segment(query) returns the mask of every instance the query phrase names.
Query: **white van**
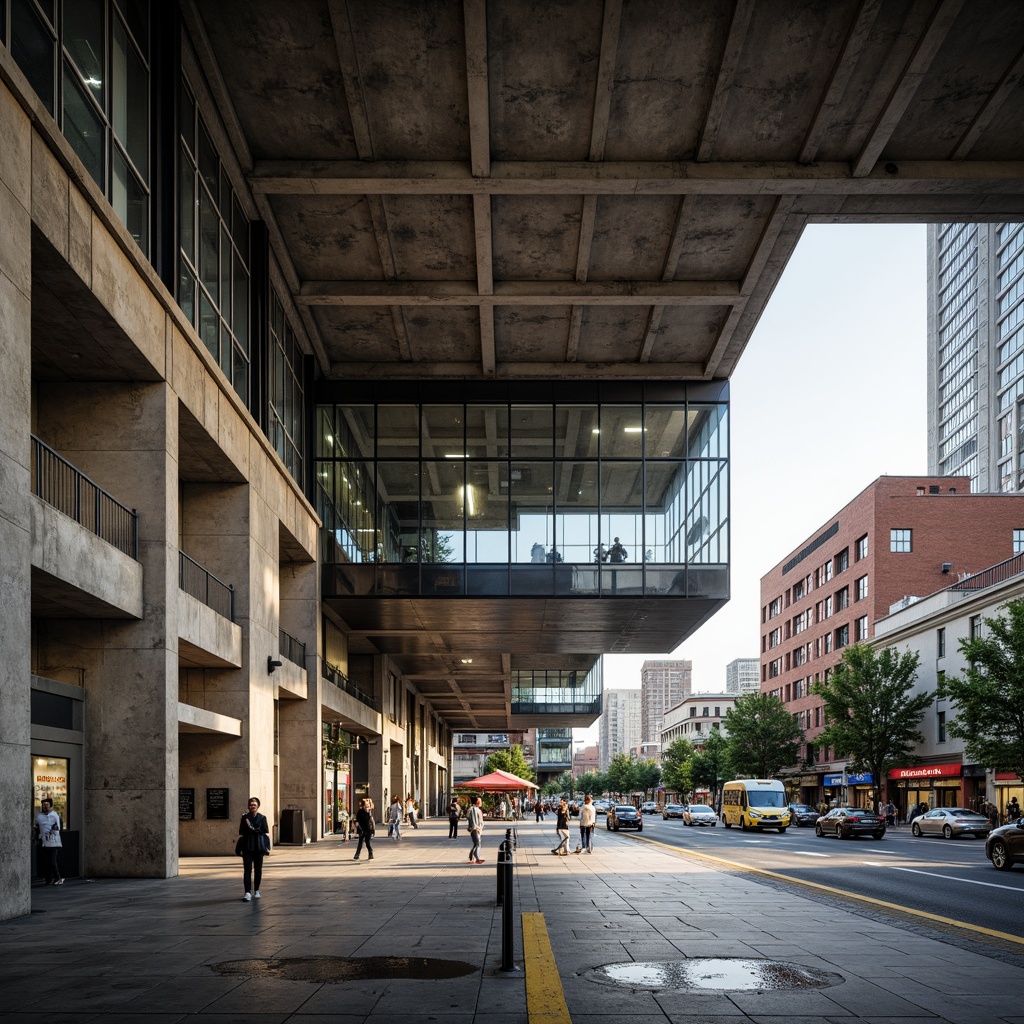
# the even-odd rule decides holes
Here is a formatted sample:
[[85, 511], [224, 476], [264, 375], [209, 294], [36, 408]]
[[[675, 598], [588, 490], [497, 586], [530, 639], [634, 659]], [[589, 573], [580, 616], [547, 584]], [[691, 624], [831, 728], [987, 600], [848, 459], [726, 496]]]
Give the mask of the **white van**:
[[741, 779], [727, 782], [723, 788], [722, 807], [722, 819], [727, 829], [738, 823], [742, 830], [773, 828], [784, 834], [790, 823], [790, 814], [786, 792], [782, 782], [772, 779]]

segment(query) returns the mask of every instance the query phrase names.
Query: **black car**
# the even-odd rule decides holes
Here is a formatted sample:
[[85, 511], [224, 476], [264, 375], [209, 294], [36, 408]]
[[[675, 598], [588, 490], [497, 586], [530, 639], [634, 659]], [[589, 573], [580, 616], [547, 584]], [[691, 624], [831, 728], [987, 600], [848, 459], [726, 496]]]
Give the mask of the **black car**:
[[1019, 862], [1024, 863], [1024, 817], [1013, 823], [1001, 826], [991, 831], [986, 840], [985, 852], [995, 868], [1002, 870], [1009, 870], [1014, 864]]
[[806, 804], [793, 803], [789, 804], [790, 816], [790, 823], [798, 827], [809, 826], [815, 825], [820, 816], [819, 812], [815, 809]]
[[606, 820], [606, 829], [616, 831], [622, 828], [633, 828], [639, 831], [643, 831], [643, 821], [640, 813], [633, 805], [611, 805], [608, 810]]
[[870, 835], [878, 841], [885, 835], [886, 827], [885, 819], [867, 809], [852, 807], [839, 807], [831, 810], [825, 816], [818, 818], [815, 824], [815, 835], [820, 836], [833, 835], [839, 839]]

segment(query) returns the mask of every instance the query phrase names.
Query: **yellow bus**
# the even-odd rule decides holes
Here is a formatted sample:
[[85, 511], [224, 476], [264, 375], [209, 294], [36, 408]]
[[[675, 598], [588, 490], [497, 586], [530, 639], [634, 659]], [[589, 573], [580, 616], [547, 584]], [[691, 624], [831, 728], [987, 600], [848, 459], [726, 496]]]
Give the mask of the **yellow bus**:
[[742, 830], [775, 828], [783, 834], [790, 823], [790, 815], [787, 796], [782, 782], [772, 779], [740, 779], [727, 782], [723, 788], [722, 807], [722, 816], [726, 829], [737, 823]]

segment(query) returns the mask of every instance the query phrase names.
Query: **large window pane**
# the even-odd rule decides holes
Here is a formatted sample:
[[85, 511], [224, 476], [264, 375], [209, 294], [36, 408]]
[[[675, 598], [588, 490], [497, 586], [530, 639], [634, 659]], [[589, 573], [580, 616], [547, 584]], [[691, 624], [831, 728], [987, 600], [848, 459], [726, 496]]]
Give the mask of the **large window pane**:
[[219, 306], [219, 247], [220, 223], [218, 215], [210, 195], [205, 188], [200, 188], [199, 203], [199, 263], [198, 268], [200, 280], [205, 287], [212, 303]]
[[466, 500], [467, 562], [496, 562], [505, 563], [509, 562], [508, 465], [505, 461], [468, 462], [466, 466]]
[[686, 464], [681, 462], [648, 462], [645, 471], [646, 500], [645, 509], [644, 560], [648, 562], [677, 564], [685, 561], [684, 524], [686, 513], [685, 496]]
[[422, 441], [424, 458], [440, 458], [461, 459], [465, 457], [464, 433], [464, 410], [461, 404], [455, 405], [423, 405], [422, 410]]
[[728, 451], [727, 407], [723, 404], [712, 404], [706, 405], [690, 404], [688, 408], [689, 413], [688, 436], [688, 454], [692, 457], [710, 458], [727, 457]]
[[604, 405], [601, 410], [600, 433], [602, 459], [615, 458], [640, 458], [643, 453], [643, 411], [641, 405]]
[[580, 563], [594, 563], [597, 557], [598, 535], [598, 495], [599, 477], [598, 464], [594, 462], [560, 462], [555, 464], [554, 477], [555, 507], [555, 543], [565, 562]]
[[115, 148], [113, 160], [112, 205], [129, 232], [143, 250], [148, 252], [149, 206], [149, 196], [123, 157], [120, 151]]
[[104, 0], [74, 0], [63, 4], [63, 30], [62, 35], [64, 46], [75, 65], [83, 82], [102, 110], [105, 102], [104, 37]]
[[100, 188], [104, 188], [104, 132], [101, 118], [92, 104], [81, 90], [77, 77], [66, 64], [63, 79], [63, 133], [91, 176]]
[[131, 42], [121, 20], [114, 18], [112, 69], [113, 130], [139, 174], [147, 181], [149, 172], [149, 81], [148, 71]]
[[419, 440], [418, 429], [419, 419], [417, 406], [412, 403], [402, 405], [381, 405], [378, 409], [378, 456], [382, 458], [403, 457], [416, 457], [419, 453]]
[[550, 457], [552, 453], [554, 433], [553, 423], [554, 411], [551, 404], [534, 404], [514, 403], [510, 409], [511, 454], [515, 458], [543, 458]]
[[512, 562], [540, 564], [564, 559], [564, 555], [557, 551], [554, 541], [554, 471], [551, 462], [523, 462], [515, 461], [511, 463], [510, 476], [511, 510], [511, 558]]
[[556, 438], [556, 457], [571, 458], [597, 458], [599, 441], [598, 410], [597, 405], [583, 405], [559, 404], [555, 409], [554, 437]]
[[467, 456], [479, 458], [505, 458], [509, 452], [509, 415], [508, 406], [504, 404], [468, 404], [466, 410]]
[[378, 500], [387, 521], [388, 535], [387, 540], [388, 560], [414, 563], [420, 561], [419, 512], [420, 466], [417, 461], [380, 463], [377, 468], [378, 484]]
[[40, 20], [31, 3], [26, 0], [13, 0], [11, 7], [11, 40], [10, 47], [13, 58], [46, 108], [51, 114], [55, 113], [56, 40], [53, 34]]
[[438, 460], [423, 462], [421, 484], [423, 498], [422, 503], [421, 561], [432, 562], [464, 561], [463, 538], [465, 517], [474, 518], [477, 514], [481, 499], [472, 488], [465, 485], [465, 460], [451, 461]]
[[686, 453], [686, 413], [684, 403], [674, 406], [648, 405], [646, 409], [646, 420], [644, 438], [644, 451], [647, 458], [683, 458]]

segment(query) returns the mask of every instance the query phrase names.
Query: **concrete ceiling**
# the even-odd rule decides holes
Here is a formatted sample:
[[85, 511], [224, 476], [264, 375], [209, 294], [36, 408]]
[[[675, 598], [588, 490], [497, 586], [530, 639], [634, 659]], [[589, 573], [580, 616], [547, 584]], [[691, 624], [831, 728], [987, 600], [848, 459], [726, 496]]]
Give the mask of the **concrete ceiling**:
[[366, 0], [185, 0], [183, 15], [207, 89], [226, 119], [216, 129], [233, 147], [273, 246], [281, 277], [325, 378], [443, 378], [717, 379], [730, 376], [807, 222], [990, 220], [1024, 218], [1024, 5], [1017, 0], [492, 0]]

